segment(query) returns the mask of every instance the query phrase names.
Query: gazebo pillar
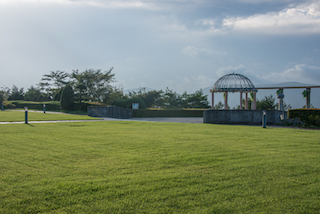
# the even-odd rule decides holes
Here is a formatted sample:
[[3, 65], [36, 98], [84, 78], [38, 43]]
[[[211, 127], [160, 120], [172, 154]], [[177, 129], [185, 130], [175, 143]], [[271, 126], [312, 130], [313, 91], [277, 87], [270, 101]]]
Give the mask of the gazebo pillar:
[[311, 88], [306, 88], [307, 93], [306, 100], [306, 107], [308, 110], [311, 106], [310, 98]]
[[224, 109], [227, 110], [228, 110], [228, 92], [225, 92], [225, 104]]
[[242, 101], [242, 91], [240, 91], [240, 110], [243, 110]]
[[256, 92], [254, 92], [253, 95], [253, 101], [252, 110], [256, 110]]
[[248, 110], [248, 93], [245, 93], [245, 110]]
[[214, 92], [212, 92], [212, 102], [211, 109], [214, 109]]

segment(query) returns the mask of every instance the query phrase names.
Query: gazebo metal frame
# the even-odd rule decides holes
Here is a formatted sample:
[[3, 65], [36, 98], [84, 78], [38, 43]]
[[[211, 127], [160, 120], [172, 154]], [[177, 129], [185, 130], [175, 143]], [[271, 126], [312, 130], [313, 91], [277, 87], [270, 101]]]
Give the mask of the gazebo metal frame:
[[245, 110], [248, 110], [248, 93], [252, 94], [253, 99], [253, 103], [251, 106], [251, 110], [256, 110], [256, 93], [259, 91], [255, 87], [251, 80], [246, 77], [245, 76], [240, 74], [232, 73], [233, 74], [228, 74], [223, 76], [216, 81], [213, 87], [210, 91], [212, 94], [212, 107], [210, 108], [214, 109], [214, 93], [220, 92], [225, 93], [225, 102], [224, 109], [227, 110], [228, 108], [228, 92], [234, 93], [235, 92], [240, 92], [240, 110], [243, 110], [242, 103], [242, 94], [245, 93]]

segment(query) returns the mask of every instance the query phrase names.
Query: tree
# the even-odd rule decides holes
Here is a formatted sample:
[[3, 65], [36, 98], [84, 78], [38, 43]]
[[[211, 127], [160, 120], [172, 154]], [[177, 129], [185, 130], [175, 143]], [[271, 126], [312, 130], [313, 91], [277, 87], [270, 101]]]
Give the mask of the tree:
[[41, 81], [43, 81], [38, 84], [41, 90], [44, 91], [45, 91], [46, 94], [54, 100], [60, 100], [61, 92], [61, 91], [66, 85], [69, 81], [68, 80], [69, 75], [67, 72], [58, 70], [56, 71], [50, 71], [50, 74], [45, 74], [41, 80]]
[[10, 90], [8, 87], [2, 87], [2, 89], [0, 91], [0, 103], [1, 103], [8, 99]]
[[19, 88], [16, 86], [14, 84], [11, 90], [9, 95], [8, 100], [24, 100], [24, 90], [22, 87], [19, 91]]
[[154, 90], [147, 92], [144, 98], [143, 99], [144, 103], [145, 102], [146, 107], [157, 107], [158, 104], [160, 104], [161, 97], [163, 93], [163, 91], [162, 90], [156, 91], [158, 90]]
[[213, 109], [220, 110], [224, 109], [224, 105], [221, 101], [213, 107], [215, 108]]
[[192, 108], [209, 108], [209, 103], [207, 99], [207, 95], [204, 95], [202, 89], [198, 90], [194, 93], [187, 96], [187, 107]]
[[5, 92], [1, 90], [0, 93], [0, 105], [4, 100], [5, 102]]
[[102, 102], [104, 98], [106, 93], [108, 93], [111, 88], [110, 83], [114, 81], [114, 74], [111, 73], [113, 69], [113, 67], [106, 71], [102, 72], [101, 69], [93, 70], [95, 69], [87, 69], [81, 73], [80, 74], [78, 70], [73, 70], [73, 72], [71, 75], [75, 85], [83, 85], [81, 91], [80, 89], [81, 96], [86, 98], [86, 99], [91, 101]]
[[105, 94], [103, 100], [104, 103], [108, 104], [112, 104], [117, 100], [123, 99], [124, 97], [123, 92], [123, 88], [119, 87], [118, 88], [116, 87], [110, 87], [108, 91], [109, 92]]
[[[285, 111], [292, 109], [292, 108], [291, 104], [288, 104], [287, 106], [286, 102], [283, 101], [283, 107]], [[275, 108], [277, 110], [279, 110], [279, 103], [274, 104], [276, 105]]]
[[77, 101], [78, 99], [78, 103], [81, 103], [84, 99], [85, 98], [84, 95], [84, 91], [86, 90], [86, 86], [85, 85], [80, 83], [81, 84], [76, 85], [75, 90], [75, 97]]
[[49, 99], [51, 98], [47, 96], [47, 94], [40, 92], [42, 91], [38, 88], [33, 87], [35, 86], [31, 86], [25, 94], [25, 100], [30, 101], [34, 101], [38, 102], [51, 100]]
[[66, 84], [68, 85], [62, 90], [61, 97], [60, 105], [61, 109], [66, 110], [73, 110], [74, 104], [74, 92], [70, 84]]
[[[248, 99], [248, 109], [251, 109], [251, 101], [252, 100]], [[245, 99], [242, 99], [242, 108], [245, 109]], [[232, 109], [236, 110], [239, 110], [240, 109], [240, 105], [238, 105]]]
[[164, 105], [163, 107], [168, 108], [174, 108], [181, 107], [181, 96], [172, 90], [167, 87], [163, 95], [163, 99]]
[[128, 96], [131, 97], [137, 97], [141, 98], [144, 102], [147, 108], [148, 107], [158, 107], [159, 105], [162, 106], [160, 100], [163, 93], [163, 91], [162, 90], [158, 91], [156, 90], [148, 91], [147, 93], [146, 88], [139, 88], [139, 90], [137, 91], [130, 91]]
[[265, 96], [260, 102], [259, 99], [256, 103], [256, 108], [259, 110], [275, 110], [276, 105], [275, 102], [275, 97], [274, 99], [272, 95], [268, 96]]
[[[313, 104], [311, 104], [310, 107], [311, 109], [315, 108]], [[307, 106], [305, 105], [301, 108], [306, 109], [307, 109]]]

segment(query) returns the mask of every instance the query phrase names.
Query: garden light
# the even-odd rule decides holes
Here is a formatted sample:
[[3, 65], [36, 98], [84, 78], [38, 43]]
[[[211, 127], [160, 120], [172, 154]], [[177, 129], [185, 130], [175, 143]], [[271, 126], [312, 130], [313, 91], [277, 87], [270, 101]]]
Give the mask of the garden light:
[[263, 112], [262, 118], [262, 122], [263, 128], [266, 128], [266, 110], [261, 111]]
[[28, 124], [28, 107], [24, 107], [25, 111], [25, 124]]

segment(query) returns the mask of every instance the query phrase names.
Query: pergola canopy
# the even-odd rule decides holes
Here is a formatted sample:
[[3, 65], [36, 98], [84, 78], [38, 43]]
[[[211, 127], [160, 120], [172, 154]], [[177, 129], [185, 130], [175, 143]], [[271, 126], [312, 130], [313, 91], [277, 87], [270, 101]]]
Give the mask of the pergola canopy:
[[216, 81], [212, 89], [213, 90], [210, 90], [211, 93], [218, 92], [242, 92], [246, 93], [251, 92], [256, 92], [258, 91], [255, 87], [251, 80], [244, 76], [244, 75], [232, 73], [233, 74], [228, 74], [223, 76]]

